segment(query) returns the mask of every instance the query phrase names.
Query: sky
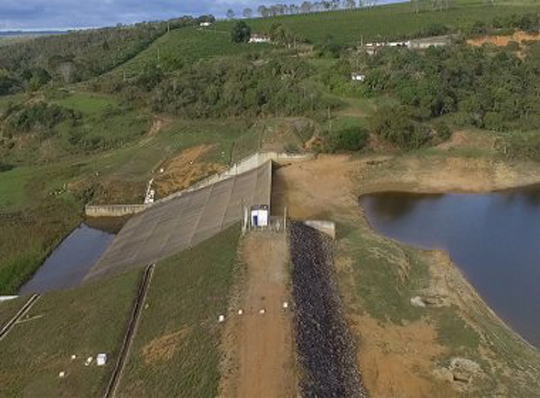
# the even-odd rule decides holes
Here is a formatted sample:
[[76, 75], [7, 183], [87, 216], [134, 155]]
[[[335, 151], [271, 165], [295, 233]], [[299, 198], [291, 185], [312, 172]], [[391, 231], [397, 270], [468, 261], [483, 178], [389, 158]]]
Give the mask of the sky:
[[[256, 9], [260, 4], [269, 5], [280, 3], [293, 3], [300, 4], [302, 0], [0, 0], [0, 30], [33, 30], [77, 28], [111, 26], [120, 23], [128, 24], [145, 21], [169, 19], [184, 15], [193, 15], [212, 14], [218, 17], [224, 16], [227, 9], [232, 8], [239, 16], [244, 8], [249, 7]], [[378, 3], [396, 2], [398, 0], [382, 0]]]

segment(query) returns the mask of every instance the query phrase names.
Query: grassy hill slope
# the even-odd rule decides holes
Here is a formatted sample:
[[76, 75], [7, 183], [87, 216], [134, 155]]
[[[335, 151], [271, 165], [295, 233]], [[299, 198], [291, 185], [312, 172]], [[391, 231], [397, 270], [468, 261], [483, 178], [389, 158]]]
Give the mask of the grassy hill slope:
[[231, 43], [228, 26], [224, 29], [202, 29], [193, 27], [175, 30], [166, 34], [154, 42], [151, 46], [129, 61], [118, 68], [111, 72], [113, 76], [123, 75], [124, 71], [128, 78], [141, 71], [148, 63], [157, 62], [166, 67], [178, 62], [185, 63], [194, 62], [201, 59], [206, 59], [223, 56], [231, 56], [261, 51], [271, 48], [269, 45], [242, 45]]
[[[272, 18], [248, 20], [249, 24], [255, 32], [265, 32], [273, 22], [279, 22], [303, 38], [315, 43], [323, 41], [328, 35], [332, 35], [336, 41], [342, 44], [354, 44], [360, 42], [362, 38], [366, 41], [385, 39], [396, 39], [405, 37], [422, 35], [431, 24], [443, 24], [454, 29], [460, 29], [468, 26], [477, 21], [487, 22], [496, 17], [540, 11], [540, 3], [530, 1], [506, 2], [499, 2], [492, 6], [481, 0], [455, 0], [455, 8], [445, 11], [426, 10], [416, 14], [410, 2], [352, 10], [343, 10], [308, 14], [283, 16]], [[233, 22], [227, 21], [216, 24], [216, 29], [229, 31]]]

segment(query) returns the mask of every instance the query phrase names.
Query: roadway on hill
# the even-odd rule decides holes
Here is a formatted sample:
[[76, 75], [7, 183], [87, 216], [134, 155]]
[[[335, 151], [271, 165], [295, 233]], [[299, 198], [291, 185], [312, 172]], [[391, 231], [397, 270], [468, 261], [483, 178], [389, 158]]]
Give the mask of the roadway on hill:
[[86, 279], [95, 279], [104, 275], [115, 274], [134, 268], [156, 263], [187, 248], [191, 247], [213, 236], [219, 232], [242, 220], [242, 205], [269, 204], [271, 195], [272, 163], [268, 162], [258, 168], [193, 192], [187, 193], [179, 197], [162, 203], [158, 203], [149, 209], [133, 217], [120, 232], [108, 249], [92, 268]]

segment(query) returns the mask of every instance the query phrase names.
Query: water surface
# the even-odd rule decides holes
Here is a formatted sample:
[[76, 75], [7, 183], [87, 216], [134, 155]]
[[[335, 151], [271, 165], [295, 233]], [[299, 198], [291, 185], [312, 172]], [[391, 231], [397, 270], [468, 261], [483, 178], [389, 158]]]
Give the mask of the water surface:
[[113, 240], [115, 235], [110, 233], [81, 224], [59, 245], [38, 270], [31, 280], [21, 287], [20, 294], [42, 293], [48, 291], [74, 287], [78, 286], [82, 281], [92, 266], [103, 253]]
[[466, 277], [498, 315], [531, 343], [540, 348], [540, 187], [536, 186], [486, 194], [444, 194], [440, 195], [391, 192], [368, 195], [361, 198], [367, 219], [375, 230], [389, 237], [410, 245], [426, 249], [441, 249], [447, 251]]

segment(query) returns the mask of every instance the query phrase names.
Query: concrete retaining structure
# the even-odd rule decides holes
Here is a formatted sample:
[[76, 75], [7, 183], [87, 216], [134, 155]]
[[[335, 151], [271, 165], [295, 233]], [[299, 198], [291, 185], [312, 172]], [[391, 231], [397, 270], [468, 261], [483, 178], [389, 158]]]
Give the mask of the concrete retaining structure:
[[336, 229], [335, 222], [330, 221], [316, 220], [309, 220], [304, 222], [304, 224], [319, 231], [328, 235], [334, 239], [336, 238]]
[[141, 204], [139, 205], [87, 205], [85, 208], [85, 213], [87, 217], [120, 217], [130, 215], [134, 215], [142, 212], [150, 206], [147, 204]]
[[269, 204], [271, 200], [272, 178], [272, 164], [269, 160], [264, 165], [247, 172], [169, 200], [155, 203], [145, 211], [132, 217], [117, 235], [112, 243], [86, 276], [86, 280], [97, 279], [105, 275], [110, 275], [157, 263], [181, 251], [191, 247], [242, 221], [245, 207], [260, 204]]
[[195, 191], [209, 186], [225, 180], [256, 169], [270, 161], [280, 164], [284, 163], [288, 163], [292, 161], [301, 161], [314, 158], [315, 155], [311, 154], [290, 154], [274, 152], [266, 152], [262, 153], [257, 153], [246, 158], [236, 163], [230, 168], [223, 172], [212, 176], [205, 179], [184, 190], [175, 193], [156, 201], [155, 203], [163, 203], [179, 197], [187, 193]]
[[236, 163], [230, 168], [223, 172], [209, 177], [195, 184], [188, 188], [170, 195], [153, 203], [133, 205], [87, 205], [85, 208], [85, 213], [87, 217], [118, 217], [137, 214], [143, 212], [151, 207], [180, 197], [188, 193], [193, 192], [258, 168], [266, 163], [270, 161], [280, 164], [306, 160], [314, 158], [315, 154], [292, 154], [273, 152], [265, 152], [252, 155]]

